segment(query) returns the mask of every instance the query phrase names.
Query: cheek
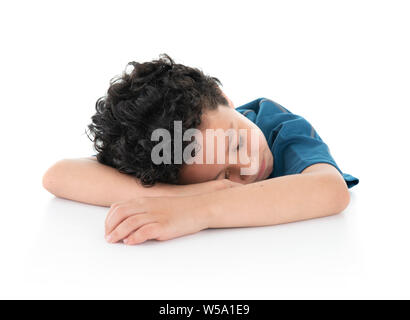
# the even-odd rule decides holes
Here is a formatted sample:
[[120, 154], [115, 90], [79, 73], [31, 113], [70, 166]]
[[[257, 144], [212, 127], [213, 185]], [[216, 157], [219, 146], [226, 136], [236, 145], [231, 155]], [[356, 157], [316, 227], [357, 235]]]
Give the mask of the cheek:
[[[265, 138], [262, 132], [255, 131], [257, 132], [253, 133], [252, 132], [252, 130], [249, 130], [247, 137], [247, 149], [249, 156], [261, 154], [260, 153], [264, 150], [265, 146], [266, 142], [265, 143]], [[255, 136], [256, 137], [252, 138], [252, 134], [254, 134]]]
[[259, 139], [259, 145], [260, 145], [259, 147], [261, 151], [265, 149], [267, 146], [267, 142], [265, 137], [262, 132]]
[[[252, 157], [256, 152], [256, 154], [260, 154], [266, 148], [267, 142], [266, 144], [266, 139], [263, 133], [258, 126], [246, 118], [245, 121], [242, 122], [240, 126], [241, 127], [246, 130], [247, 148], [247, 152], [250, 157]], [[252, 139], [252, 135], [256, 135], [254, 139]]]
[[192, 184], [206, 182], [214, 179], [215, 175], [222, 169], [223, 165], [219, 165], [215, 164], [214, 165], [206, 164], [190, 164], [192, 165], [185, 164], [184, 169], [180, 171], [180, 179], [182, 184]]

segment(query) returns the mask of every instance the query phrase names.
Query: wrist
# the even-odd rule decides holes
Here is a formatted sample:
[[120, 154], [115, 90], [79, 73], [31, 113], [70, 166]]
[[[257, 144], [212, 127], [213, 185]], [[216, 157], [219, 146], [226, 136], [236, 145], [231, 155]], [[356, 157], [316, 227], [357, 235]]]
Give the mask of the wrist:
[[213, 228], [215, 225], [214, 221], [216, 216], [218, 215], [218, 211], [220, 207], [217, 200], [219, 192], [209, 193], [196, 196], [195, 199], [192, 199], [193, 203], [196, 208], [196, 215], [198, 223], [203, 227], [203, 229]]
[[209, 224], [211, 213], [210, 211], [211, 207], [211, 201], [213, 200], [208, 197], [212, 193], [207, 193], [203, 194], [199, 194], [174, 198], [175, 202], [175, 207], [177, 207], [179, 211], [187, 212], [187, 217], [190, 221], [192, 218], [192, 223], [200, 230], [209, 228]]
[[205, 229], [210, 228], [216, 228], [220, 227], [220, 221], [221, 217], [224, 212], [224, 207], [226, 204], [225, 198], [229, 197], [230, 191], [227, 189], [235, 188], [243, 186], [243, 184], [232, 181], [228, 179], [222, 179], [213, 181], [217, 183], [216, 192], [206, 193], [195, 196], [195, 199], [192, 199], [192, 203], [198, 208], [198, 216], [200, 223], [206, 226]]

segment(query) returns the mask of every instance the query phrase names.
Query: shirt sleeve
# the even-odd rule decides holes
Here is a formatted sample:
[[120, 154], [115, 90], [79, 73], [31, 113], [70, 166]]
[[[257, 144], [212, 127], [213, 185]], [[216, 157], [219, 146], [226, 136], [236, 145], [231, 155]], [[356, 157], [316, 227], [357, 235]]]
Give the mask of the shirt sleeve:
[[265, 136], [274, 158], [274, 170], [268, 178], [273, 178], [281, 176], [300, 173], [309, 166], [318, 163], [327, 163], [334, 166], [342, 175], [349, 189], [359, 183], [359, 179], [341, 171], [331, 154], [329, 148], [309, 122], [301, 116], [294, 114], [284, 107], [270, 99], [262, 97], [257, 99], [235, 109], [253, 122], [259, 127]]
[[301, 173], [306, 168], [311, 165], [318, 163], [327, 163], [334, 166], [340, 172], [349, 188], [357, 184], [359, 180], [351, 175], [343, 173], [332, 156], [326, 143], [321, 138], [311, 124], [307, 120], [300, 116], [291, 113], [283, 114], [287, 119], [279, 124], [274, 130], [275, 138], [272, 148], [275, 161], [274, 166], [274, 174], [278, 176]]

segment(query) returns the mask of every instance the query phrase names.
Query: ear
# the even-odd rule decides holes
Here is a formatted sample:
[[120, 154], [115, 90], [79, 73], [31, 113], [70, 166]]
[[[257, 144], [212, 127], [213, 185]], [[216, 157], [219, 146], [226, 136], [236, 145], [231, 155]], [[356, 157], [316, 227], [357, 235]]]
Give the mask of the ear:
[[234, 109], [235, 109], [233, 102], [227, 97], [225, 93], [221, 90], [222, 95], [223, 95], [228, 102], [229, 106]]

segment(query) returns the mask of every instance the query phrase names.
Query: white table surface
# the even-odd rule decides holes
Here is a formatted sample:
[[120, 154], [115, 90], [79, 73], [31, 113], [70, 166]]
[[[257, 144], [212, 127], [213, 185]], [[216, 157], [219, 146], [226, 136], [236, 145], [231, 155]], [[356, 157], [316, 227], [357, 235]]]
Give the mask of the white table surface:
[[[1, 90], [1, 167], [0, 298], [132, 298], [137, 299], [222, 298], [226, 299], [321, 298], [410, 298], [409, 251], [410, 237], [408, 124], [410, 105], [410, 46], [407, 40], [410, 24], [406, 2], [347, 1], [341, 5], [326, 1], [293, 2], [256, 1], [251, 3], [207, 2], [199, 10], [193, 2], [183, 1], [184, 10], [175, 11], [174, 3], [162, 1], [163, 10], [157, 10], [158, 3], [112, 3], [73, 1], [64, 5], [46, 1], [27, 2], [23, 5], [19, 3], [2, 4], [0, 26], [3, 31], [0, 86]], [[351, 190], [351, 204], [341, 215], [272, 227], [207, 230], [194, 235], [163, 242], [151, 241], [134, 247], [105, 243], [103, 223], [108, 209], [56, 198], [42, 188], [41, 179], [46, 169], [59, 159], [89, 156], [94, 153], [84, 131], [94, 111], [95, 100], [105, 92], [110, 78], [122, 71], [129, 60], [145, 61], [156, 58], [165, 51], [179, 62], [198, 67], [222, 80], [225, 92], [237, 106], [260, 97], [268, 97], [307, 118], [327, 144], [341, 169], [360, 178], [360, 184]], [[157, 23], [152, 25], [150, 12], [156, 12]], [[135, 10], [147, 12], [136, 19]]]

